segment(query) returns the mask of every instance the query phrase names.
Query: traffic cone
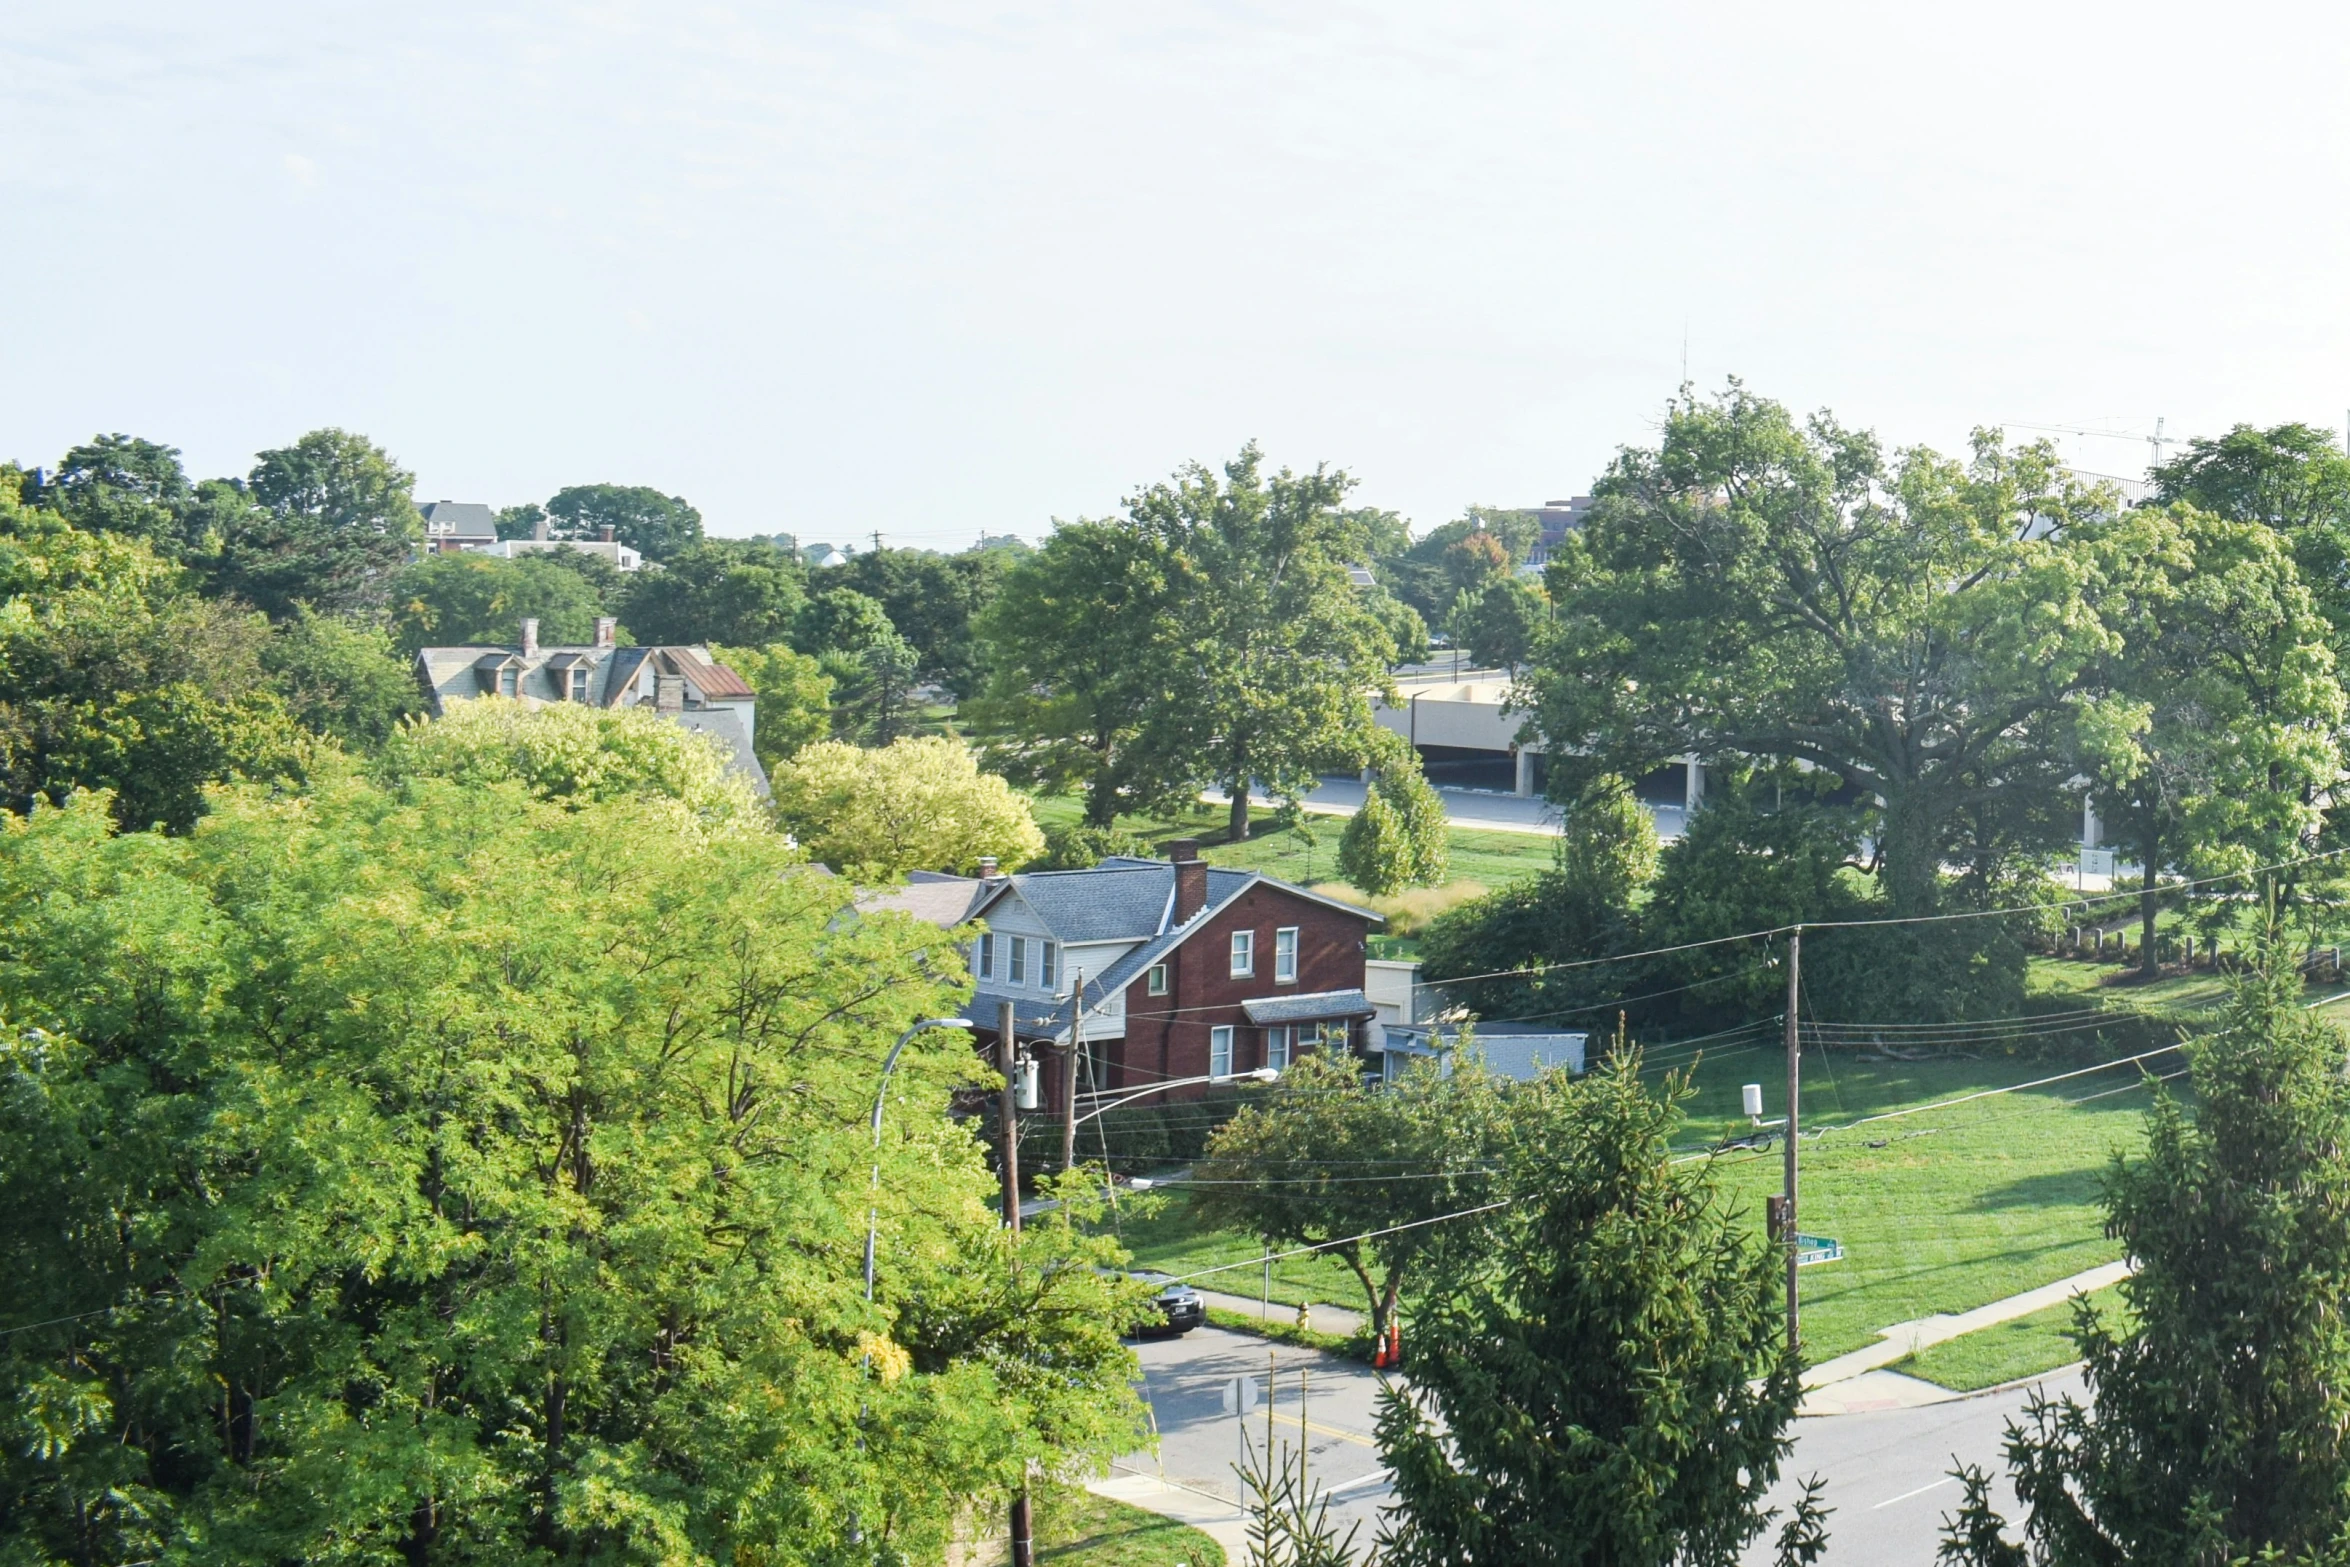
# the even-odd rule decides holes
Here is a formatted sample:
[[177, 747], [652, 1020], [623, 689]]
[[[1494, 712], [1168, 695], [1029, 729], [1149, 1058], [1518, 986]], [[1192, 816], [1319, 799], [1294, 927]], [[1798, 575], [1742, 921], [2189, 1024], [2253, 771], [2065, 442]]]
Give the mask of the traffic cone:
[[1402, 1357], [1399, 1320], [1391, 1319], [1389, 1326], [1388, 1343], [1386, 1350], [1386, 1366], [1391, 1369], [1400, 1367]]

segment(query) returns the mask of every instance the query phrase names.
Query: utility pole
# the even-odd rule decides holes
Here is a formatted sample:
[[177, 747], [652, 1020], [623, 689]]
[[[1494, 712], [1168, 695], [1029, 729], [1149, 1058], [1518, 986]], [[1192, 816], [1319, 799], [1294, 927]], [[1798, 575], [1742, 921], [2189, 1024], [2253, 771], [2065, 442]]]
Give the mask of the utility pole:
[[1073, 973], [1072, 1021], [1069, 1045], [1062, 1057], [1064, 1084], [1061, 1170], [1065, 1176], [1074, 1166], [1077, 1119], [1077, 1065], [1082, 1044], [1083, 1000], [1084, 974], [1079, 970]]
[[1800, 1351], [1798, 1272], [1800, 1245], [1798, 1237], [1798, 1153], [1800, 1074], [1799, 995], [1801, 926], [1789, 933], [1785, 1030], [1786, 1052], [1786, 1105], [1782, 1227], [1786, 1251], [1787, 1346], [1792, 1354]]
[[[998, 1016], [999, 1039], [998, 1062], [1004, 1081], [1001, 1097], [1002, 1143], [1001, 1163], [1004, 1223], [1016, 1238], [1020, 1230], [1018, 1158], [1017, 1083], [1018, 1062], [1014, 1003], [1000, 1002]], [[1032, 1567], [1032, 1535], [1030, 1501], [1025, 1482], [1012, 1498], [1009, 1523], [1011, 1567]]]

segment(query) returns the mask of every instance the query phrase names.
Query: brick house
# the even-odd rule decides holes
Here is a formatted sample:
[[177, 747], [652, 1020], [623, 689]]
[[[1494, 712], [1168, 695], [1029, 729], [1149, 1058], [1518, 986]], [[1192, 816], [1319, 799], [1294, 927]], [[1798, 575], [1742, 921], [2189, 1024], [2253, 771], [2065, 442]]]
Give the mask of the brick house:
[[[906, 886], [862, 900], [863, 909], [894, 909], [948, 928], [974, 923], [985, 926], [966, 951], [976, 988], [968, 1009], [985, 1051], [996, 1049], [1001, 1005], [1012, 1004], [1018, 1040], [1039, 1045], [1046, 1104], [1060, 1102], [1060, 1053], [1069, 1043], [1078, 975], [1084, 980], [1082, 1040], [1091, 1069], [1079, 1078], [1109, 1089], [1283, 1067], [1301, 1050], [1339, 1048], [1374, 1057], [1384, 1046], [1364, 989], [1367, 938], [1381, 916], [1258, 873], [1215, 867], [1199, 859], [1197, 840], [1177, 840], [1168, 861], [1115, 857], [1090, 870], [959, 877], [919, 875]], [[1205, 1086], [1171, 1090], [1169, 1100], [1197, 1096]]]

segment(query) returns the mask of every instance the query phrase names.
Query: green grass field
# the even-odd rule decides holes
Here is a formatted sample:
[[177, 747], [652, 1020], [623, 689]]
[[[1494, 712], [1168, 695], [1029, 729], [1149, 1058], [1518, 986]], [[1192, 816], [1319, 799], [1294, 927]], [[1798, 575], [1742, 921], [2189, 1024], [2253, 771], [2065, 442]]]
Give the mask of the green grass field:
[[1226, 1555], [1211, 1537], [1178, 1521], [1091, 1493], [1074, 1485], [1048, 1484], [1032, 1492], [1034, 1559], [1064, 1567], [1224, 1567]]
[[[1263, 1245], [1254, 1238], [1200, 1225], [1179, 1189], [1152, 1196], [1143, 1215], [1127, 1212], [1117, 1221], [1117, 1234], [1134, 1255], [1134, 1265], [1180, 1276], [1230, 1263], [1254, 1262], [1265, 1254]], [[1305, 1302], [1339, 1305], [1360, 1312], [1368, 1305], [1361, 1284], [1344, 1264], [1328, 1256], [1310, 1255], [1276, 1262], [1272, 1275], [1271, 1300], [1294, 1307]], [[1250, 1266], [1196, 1280], [1199, 1287], [1257, 1300], [1265, 1295], [1265, 1276], [1260, 1266]]]
[[[2048, 1371], [2070, 1364], [2079, 1357], [2066, 1333], [2074, 1323], [2074, 1304], [2067, 1302], [2019, 1319], [1933, 1345], [1889, 1368], [1958, 1391], [1977, 1391]], [[2118, 1288], [2110, 1287], [2091, 1293], [2090, 1302], [2110, 1319], [2122, 1304]]]

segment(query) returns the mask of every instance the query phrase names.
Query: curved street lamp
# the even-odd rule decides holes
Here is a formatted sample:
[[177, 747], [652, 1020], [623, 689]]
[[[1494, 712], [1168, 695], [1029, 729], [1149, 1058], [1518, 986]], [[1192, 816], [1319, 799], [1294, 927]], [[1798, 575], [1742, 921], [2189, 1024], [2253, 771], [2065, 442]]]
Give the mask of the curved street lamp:
[[871, 1132], [874, 1156], [869, 1194], [869, 1226], [864, 1251], [864, 1299], [870, 1305], [875, 1295], [875, 1270], [883, 1113], [888, 1084], [907, 1045], [921, 1032], [938, 1029], [972, 1030], [974, 1025], [971, 1020], [958, 1017], [919, 1020], [898, 1037], [884, 1062], [871, 1113]]

